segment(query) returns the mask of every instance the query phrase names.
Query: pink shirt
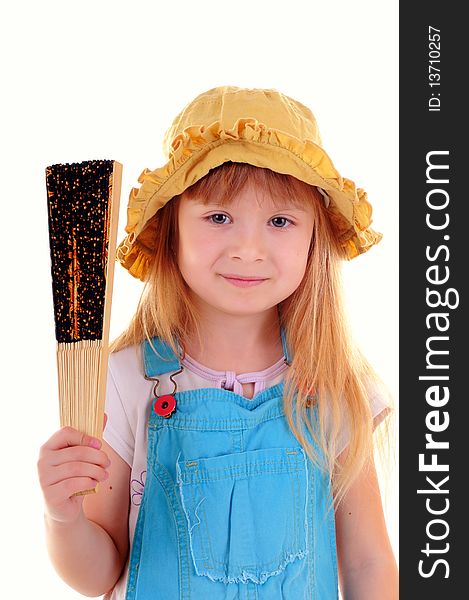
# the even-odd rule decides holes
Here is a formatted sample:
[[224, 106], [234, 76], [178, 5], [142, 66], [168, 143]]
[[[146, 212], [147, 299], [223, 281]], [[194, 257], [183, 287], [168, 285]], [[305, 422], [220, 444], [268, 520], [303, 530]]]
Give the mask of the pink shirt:
[[257, 371], [240, 374], [230, 371], [216, 371], [205, 366], [186, 354], [185, 358], [180, 362], [184, 367], [202, 378], [211, 385], [206, 387], [222, 388], [244, 396], [242, 384], [255, 383], [253, 397], [262, 391], [267, 387], [271, 387], [271, 381], [277, 378], [288, 368], [283, 357], [270, 367], [262, 371]]

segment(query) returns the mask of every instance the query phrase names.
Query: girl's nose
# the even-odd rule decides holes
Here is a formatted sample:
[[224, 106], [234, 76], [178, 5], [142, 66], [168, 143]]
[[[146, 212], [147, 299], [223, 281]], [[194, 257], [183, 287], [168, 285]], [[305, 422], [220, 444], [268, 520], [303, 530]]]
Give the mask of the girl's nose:
[[249, 227], [245, 228], [240, 228], [236, 231], [233, 231], [233, 235], [230, 242], [230, 258], [238, 258], [250, 262], [257, 260], [264, 260], [266, 257], [267, 250], [264, 238], [260, 230], [255, 227]]

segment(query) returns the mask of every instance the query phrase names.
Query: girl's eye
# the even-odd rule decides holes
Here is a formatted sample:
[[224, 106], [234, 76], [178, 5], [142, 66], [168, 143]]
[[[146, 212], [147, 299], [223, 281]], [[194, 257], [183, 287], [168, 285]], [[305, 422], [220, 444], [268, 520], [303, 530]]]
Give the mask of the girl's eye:
[[221, 220], [216, 219], [216, 217], [227, 218], [228, 218], [227, 215], [225, 215], [221, 213], [215, 213], [217, 214], [209, 215], [207, 218], [211, 223], [216, 224], [223, 224], [225, 223]]
[[[291, 223], [293, 222], [285, 217], [274, 217], [272, 220], [272, 222], [277, 221], [278, 224], [278, 221], [282, 221], [287, 223]], [[277, 228], [286, 228], [280, 224], [280, 226], [279, 227], [275, 226]]]
[[[215, 213], [205, 218], [211, 223], [215, 225], [225, 225], [231, 222], [231, 220], [229, 216], [222, 213]], [[292, 224], [292, 221], [286, 217], [274, 217], [271, 221], [273, 225], [276, 229], [285, 229], [287, 226]]]

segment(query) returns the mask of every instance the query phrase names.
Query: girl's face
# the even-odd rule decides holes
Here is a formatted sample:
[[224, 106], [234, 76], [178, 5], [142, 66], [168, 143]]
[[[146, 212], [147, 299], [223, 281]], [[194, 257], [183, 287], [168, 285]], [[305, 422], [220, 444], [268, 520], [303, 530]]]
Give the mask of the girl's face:
[[[280, 208], [275, 206], [270, 197], [249, 184], [235, 198], [229, 207], [221, 207], [218, 203], [204, 205], [195, 198], [181, 197], [178, 210], [179, 243], [178, 248], [178, 263], [182, 276], [193, 293], [195, 302], [233, 315], [245, 315], [259, 313], [273, 307], [288, 297], [297, 289], [304, 275], [313, 228], [313, 210], [311, 206], [295, 207], [286, 200]], [[255, 284], [234, 280], [235, 276], [261, 279]]]

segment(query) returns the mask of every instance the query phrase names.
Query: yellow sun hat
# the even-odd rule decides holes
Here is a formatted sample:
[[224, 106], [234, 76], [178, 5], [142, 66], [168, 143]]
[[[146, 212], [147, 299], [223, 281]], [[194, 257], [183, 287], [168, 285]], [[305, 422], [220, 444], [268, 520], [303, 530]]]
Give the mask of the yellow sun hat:
[[155, 170], [144, 169], [137, 180], [142, 186], [131, 189], [127, 211], [126, 237], [118, 246], [117, 259], [135, 277], [145, 281], [152, 261], [156, 233], [154, 227], [148, 227], [152, 218], [162, 206], [206, 175], [211, 170], [228, 161], [245, 163], [289, 175], [318, 188], [324, 197], [324, 205], [336, 231], [346, 258], [351, 259], [366, 251], [383, 237], [370, 228], [372, 209], [364, 190], [355, 186], [354, 181], [341, 177], [323, 148], [315, 117], [306, 106], [274, 89], [252, 89], [221, 85], [199, 95], [179, 113], [164, 136], [163, 147], [168, 162]]

